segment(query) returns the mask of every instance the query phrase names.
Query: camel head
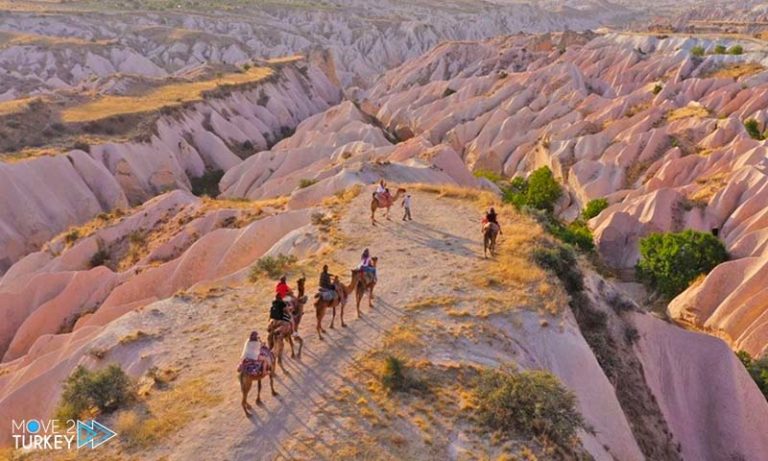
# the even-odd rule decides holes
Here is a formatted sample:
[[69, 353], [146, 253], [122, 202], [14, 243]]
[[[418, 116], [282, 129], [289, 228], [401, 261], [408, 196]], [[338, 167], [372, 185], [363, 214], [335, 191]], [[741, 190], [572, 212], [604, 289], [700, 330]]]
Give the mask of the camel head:
[[304, 295], [306, 278], [303, 274], [301, 278], [300, 278], [296, 281], [298, 290], [298, 297], [300, 298]]
[[372, 266], [375, 267], [377, 266], [378, 257], [376, 256], [375, 256], [371, 258]]

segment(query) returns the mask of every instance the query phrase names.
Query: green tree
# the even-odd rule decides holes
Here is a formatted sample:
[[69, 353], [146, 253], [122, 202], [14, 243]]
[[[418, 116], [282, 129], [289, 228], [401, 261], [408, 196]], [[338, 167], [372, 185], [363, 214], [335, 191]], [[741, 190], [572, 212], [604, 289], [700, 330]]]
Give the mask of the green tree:
[[729, 54], [734, 55], [739, 55], [743, 54], [744, 51], [742, 46], [740, 45], [735, 45], [731, 47], [730, 47], [728, 51]]
[[546, 166], [538, 169], [533, 172], [528, 179], [528, 186], [526, 194], [526, 204], [534, 208], [549, 211], [553, 211], [555, 202], [562, 196], [562, 189], [558, 182], [555, 180], [551, 170]]
[[598, 198], [589, 201], [582, 212], [583, 219], [588, 220], [593, 218], [599, 215], [602, 211], [608, 207], [608, 201], [604, 198]]
[[704, 47], [698, 45], [691, 48], [691, 55], [695, 57], [703, 57], [705, 53], [705, 51]]
[[640, 240], [640, 252], [641, 258], [636, 267], [638, 277], [650, 286], [666, 296], [672, 298], [686, 289], [695, 278], [710, 271], [719, 264], [727, 260], [728, 256], [724, 246], [718, 239], [711, 234], [689, 230], [677, 233], [658, 233], [650, 235]]

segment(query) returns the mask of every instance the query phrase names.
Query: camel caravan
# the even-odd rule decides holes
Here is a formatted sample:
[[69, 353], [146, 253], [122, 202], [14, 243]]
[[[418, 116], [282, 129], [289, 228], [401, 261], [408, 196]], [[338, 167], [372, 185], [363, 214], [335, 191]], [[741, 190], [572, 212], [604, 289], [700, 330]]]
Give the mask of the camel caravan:
[[[306, 277], [302, 275], [296, 282], [296, 294], [287, 283], [287, 275], [282, 275], [275, 288], [275, 296], [271, 304], [266, 345], [261, 339], [257, 331], [252, 331], [244, 346], [238, 371], [242, 394], [242, 406], [246, 416], [250, 416], [254, 408], [246, 402], [253, 383], [257, 382], [257, 404], [261, 404], [261, 380], [269, 376], [270, 388], [273, 396], [278, 395], [274, 388], [273, 379], [277, 366], [288, 375], [282, 360], [286, 342], [291, 348], [291, 358], [301, 357], [304, 342], [298, 332], [308, 298], [305, 292]], [[316, 331], [320, 340], [324, 340], [323, 334], [328, 334], [321, 324], [329, 308], [332, 312], [329, 328], [334, 329], [337, 306], [342, 327], [347, 327], [344, 318], [344, 309], [351, 294], [355, 292], [357, 318], [361, 317], [360, 305], [364, 297], [368, 294], [368, 307], [373, 309], [373, 293], [377, 280], [378, 257], [372, 255], [367, 247], [362, 253], [359, 264], [351, 270], [350, 284], [343, 283], [339, 276], [329, 273], [328, 265], [324, 265], [319, 278], [318, 291], [314, 296], [314, 305], [316, 313]], [[402, 187], [392, 197], [383, 179], [373, 194], [371, 204], [371, 215], [372, 225], [376, 226], [375, 213], [378, 208], [386, 209], [385, 216], [388, 220], [390, 208], [403, 195], [404, 221], [410, 220], [410, 197]], [[502, 233], [494, 207], [485, 213], [482, 223], [484, 258], [489, 254], [495, 257], [496, 239]], [[298, 346], [298, 353], [295, 349], [295, 342]]]

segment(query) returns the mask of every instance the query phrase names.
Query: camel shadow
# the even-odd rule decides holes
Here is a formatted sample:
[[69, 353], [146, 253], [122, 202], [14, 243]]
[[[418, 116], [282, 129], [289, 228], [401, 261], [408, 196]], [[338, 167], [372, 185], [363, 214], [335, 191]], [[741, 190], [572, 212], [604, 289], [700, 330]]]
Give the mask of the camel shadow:
[[431, 225], [415, 222], [408, 222], [408, 226], [391, 226], [390, 233], [394, 236], [438, 252], [447, 253], [465, 257], [475, 257], [477, 254], [477, 250], [470, 247], [481, 249], [482, 242], [469, 239], [465, 237], [442, 230]]

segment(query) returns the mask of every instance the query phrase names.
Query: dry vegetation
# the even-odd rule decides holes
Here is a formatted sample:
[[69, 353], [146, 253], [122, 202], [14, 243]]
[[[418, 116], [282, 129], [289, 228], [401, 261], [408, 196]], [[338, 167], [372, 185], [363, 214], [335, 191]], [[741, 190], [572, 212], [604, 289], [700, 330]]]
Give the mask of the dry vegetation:
[[239, 85], [256, 82], [272, 75], [272, 70], [264, 67], [255, 67], [241, 73], [230, 73], [214, 79], [195, 82], [185, 82], [168, 84], [154, 89], [145, 95], [133, 96], [103, 96], [94, 101], [65, 109], [61, 114], [62, 121], [69, 123], [78, 123], [94, 121], [120, 115], [143, 113], [156, 111], [164, 107], [173, 107], [184, 103], [202, 100], [206, 92], [210, 91], [222, 86], [233, 85]]
[[695, 117], [702, 118], [708, 117], [712, 114], [708, 109], [698, 104], [690, 104], [684, 107], [672, 110], [667, 114], [667, 121], [671, 122], [682, 119], [691, 117]]
[[759, 63], [751, 62], [747, 62], [741, 63], [727, 65], [712, 71], [701, 77], [704, 78], [720, 78], [737, 80], [743, 77], [751, 76], [763, 72], [766, 68]]

